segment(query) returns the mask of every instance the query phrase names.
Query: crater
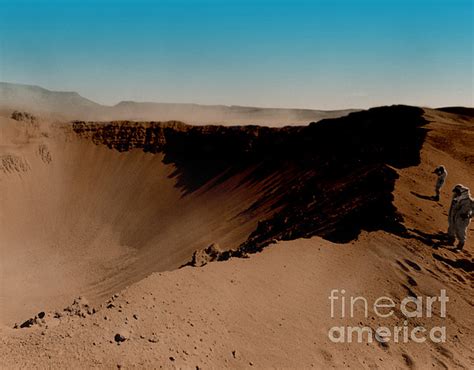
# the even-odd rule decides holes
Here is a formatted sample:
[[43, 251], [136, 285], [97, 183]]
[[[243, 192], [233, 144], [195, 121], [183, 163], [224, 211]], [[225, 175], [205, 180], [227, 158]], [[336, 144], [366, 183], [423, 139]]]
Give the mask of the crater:
[[[397, 174], [395, 169], [418, 164], [420, 151], [426, 132], [422, 109], [404, 106], [393, 106], [352, 113], [342, 118], [324, 120], [307, 126], [274, 128], [255, 126], [192, 126], [179, 122], [90, 122], [76, 121], [55, 126], [47, 136], [33, 137], [13, 149], [24, 162], [6, 160], [8, 171], [0, 171], [1, 214], [0, 245], [2, 256], [0, 311], [3, 322], [9, 324], [39, 312], [67, 306], [76, 296], [86, 296], [91, 303], [100, 302], [114, 293], [154, 272], [175, 269], [190, 262], [194, 252], [217, 244], [226, 258], [257, 252], [276, 240], [286, 240], [317, 235], [335, 242], [347, 242], [357, 237], [361, 230], [383, 230], [404, 234], [401, 217], [392, 204], [392, 193]], [[28, 171], [10, 171], [13, 162], [21, 169], [28, 163]], [[12, 145], [2, 145], [1, 150], [11, 150]]]

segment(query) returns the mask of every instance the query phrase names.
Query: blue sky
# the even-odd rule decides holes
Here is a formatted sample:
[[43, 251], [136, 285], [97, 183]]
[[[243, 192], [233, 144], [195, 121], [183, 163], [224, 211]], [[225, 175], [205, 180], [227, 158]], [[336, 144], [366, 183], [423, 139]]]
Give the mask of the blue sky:
[[473, 105], [473, 0], [224, 0], [158, 0], [154, 1], [88, 0], [0, 0], [0, 80], [37, 85], [54, 90], [72, 90], [100, 103], [114, 104], [122, 100], [181, 102], [331, 109], [401, 103], [426, 106]]

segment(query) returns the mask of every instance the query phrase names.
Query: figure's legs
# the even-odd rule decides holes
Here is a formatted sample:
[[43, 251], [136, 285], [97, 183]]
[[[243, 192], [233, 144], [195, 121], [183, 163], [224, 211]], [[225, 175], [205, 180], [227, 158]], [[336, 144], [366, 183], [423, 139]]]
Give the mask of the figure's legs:
[[465, 242], [463, 242], [459, 241], [457, 246], [456, 247], [457, 250], [462, 250], [464, 246]]
[[442, 186], [443, 188], [444, 182], [440, 181], [439, 179], [436, 183], [435, 188], [435, 193], [434, 200], [439, 201], [440, 197], [440, 193]]
[[449, 222], [448, 231], [448, 236], [447, 240], [449, 245], [453, 245], [455, 241], [456, 237], [455, 236], [455, 228], [453, 223], [451, 222]]
[[455, 235], [459, 242], [458, 241], [457, 249], [461, 250], [464, 247], [467, 236], [467, 231], [469, 224], [469, 222], [463, 221], [458, 221], [455, 228]]

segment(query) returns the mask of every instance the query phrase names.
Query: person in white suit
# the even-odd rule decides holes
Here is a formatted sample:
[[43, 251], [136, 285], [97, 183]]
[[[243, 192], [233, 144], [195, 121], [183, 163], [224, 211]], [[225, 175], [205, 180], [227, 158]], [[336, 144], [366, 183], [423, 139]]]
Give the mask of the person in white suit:
[[453, 196], [448, 217], [448, 234], [450, 241], [454, 243], [457, 238], [458, 241], [457, 250], [463, 249], [467, 238], [467, 230], [474, 212], [474, 199], [471, 198], [469, 189], [463, 185], [459, 184], [453, 188]]
[[448, 174], [446, 169], [444, 165], [440, 165], [433, 171], [437, 176], [437, 180], [435, 186], [435, 195], [433, 198], [434, 200], [439, 201], [440, 197], [440, 192], [446, 181], [446, 178]]

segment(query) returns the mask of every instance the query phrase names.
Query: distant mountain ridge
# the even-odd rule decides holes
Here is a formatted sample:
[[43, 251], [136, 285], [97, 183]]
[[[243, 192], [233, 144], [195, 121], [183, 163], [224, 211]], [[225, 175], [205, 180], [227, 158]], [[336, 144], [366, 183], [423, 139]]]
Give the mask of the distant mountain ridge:
[[305, 124], [327, 118], [337, 118], [358, 110], [350, 109], [327, 111], [323, 110], [251, 107], [218, 105], [205, 105], [182, 103], [164, 103], [123, 101], [113, 106], [102, 105], [83, 97], [75, 92], [52, 91], [38, 86], [0, 82], [0, 110], [21, 110], [41, 115], [51, 116], [59, 119], [104, 120], [115, 120], [158, 121], [177, 120], [192, 124], [223, 124], [227, 125], [238, 124], [255, 124], [275, 126]]
[[457, 114], [472, 117], [474, 117], [474, 108], [457, 106], [454, 106], [450, 107], [445, 107], [437, 108], [437, 110], [449, 113]]

